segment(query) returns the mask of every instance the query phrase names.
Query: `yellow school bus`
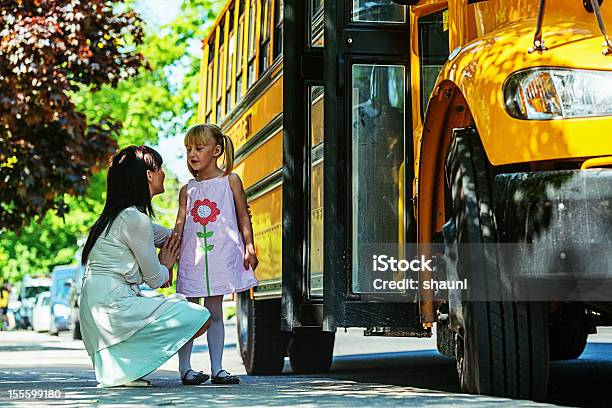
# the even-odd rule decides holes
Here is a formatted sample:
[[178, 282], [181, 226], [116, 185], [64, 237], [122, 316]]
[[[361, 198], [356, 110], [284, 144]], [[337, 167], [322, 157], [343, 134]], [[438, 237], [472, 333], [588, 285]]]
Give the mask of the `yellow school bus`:
[[[331, 366], [335, 332], [338, 327], [362, 327], [368, 336], [430, 336], [435, 323], [439, 351], [457, 358], [458, 378], [465, 392], [538, 399], [546, 397], [549, 360], [578, 358], [597, 325], [612, 325], [610, 244], [612, 159], [612, 43], [605, 37], [605, 27], [612, 27], [612, 5], [600, 0], [336, 0], [232, 0], [226, 5], [203, 44], [198, 115], [200, 122], [216, 122], [233, 140], [237, 149], [237, 172], [242, 176], [251, 208], [260, 266], [256, 272], [260, 287], [237, 296], [239, 348], [248, 374], [279, 374], [286, 355], [296, 373], [323, 372]], [[392, 257], [421, 260], [420, 270], [376, 269], [381, 262]]]

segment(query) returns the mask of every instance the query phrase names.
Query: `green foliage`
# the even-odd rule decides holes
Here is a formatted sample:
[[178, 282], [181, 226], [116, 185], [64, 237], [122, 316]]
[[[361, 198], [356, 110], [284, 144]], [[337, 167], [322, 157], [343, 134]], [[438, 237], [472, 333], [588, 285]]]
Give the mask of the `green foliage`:
[[[77, 84], [65, 93], [77, 111], [82, 113], [87, 124], [118, 125], [113, 129], [118, 147], [134, 144], [156, 145], [160, 136], [170, 137], [184, 132], [185, 127], [195, 120], [201, 50], [196, 46], [194, 55], [190, 51], [203, 39], [224, 2], [207, 0], [184, 0], [178, 18], [164, 27], [144, 26], [142, 42], [138, 42], [138, 36], [128, 36], [122, 41], [123, 50], [130, 50], [131, 55], [142, 55], [147, 64], [140, 67], [133, 67], [132, 77], [122, 75], [123, 81], [115, 81], [110, 85], [100, 85], [95, 93], [89, 85]], [[60, 192], [55, 198], [63, 202], [64, 220], [54, 212], [43, 212], [38, 216], [31, 217], [20, 233], [4, 224], [0, 226], [0, 276], [16, 283], [25, 274], [49, 271], [55, 265], [73, 262], [78, 247], [77, 241], [86, 237], [89, 228], [101, 213], [105, 196], [106, 170], [87, 177], [86, 183], [79, 190], [67, 189], [70, 194], [82, 194], [90, 181], [85, 194], [80, 197]], [[166, 169], [165, 193], [154, 198], [153, 203], [157, 222], [168, 227], [174, 226], [178, 201], [179, 181]], [[38, 159], [37, 171], [49, 172], [50, 161]], [[61, 137], [53, 141], [51, 147], [61, 154], [64, 141]], [[15, 165], [11, 158], [2, 156], [0, 160], [5, 169]], [[95, 165], [86, 170], [81, 169], [79, 175], [98, 170]], [[134, 1], [127, 1], [126, 10], [133, 5]], [[30, 191], [23, 191], [25, 198], [30, 197]], [[16, 191], [8, 191], [7, 196], [13, 196]]]
[[142, 55], [135, 50], [142, 42], [143, 31], [141, 19], [131, 10], [120, 11], [115, 0], [93, 0], [85, 2], [22, 0], [0, 3], [0, 153], [0, 228], [18, 230], [29, 223], [33, 217], [44, 217], [49, 210], [55, 210], [61, 215], [67, 211], [64, 194], [81, 195], [86, 191], [91, 176], [104, 162], [116, 146], [115, 140], [119, 127], [114, 119], [104, 115], [94, 122], [87, 122], [70, 97], [70, 92], [79, 86], [94, 91], [106, 84], [112, 86], [136, 74], [143, 61]]
[[64, 221], [49, 211], [43, 219], [31, 223], [22, 229], [19, 235], [15, 232], [6, 230], [0, 236], [0, 274], [2, 278], [14, 282], [19, 281], [23, 275], [37, 273], [48, 274], [54, 265], [69, 264], [74, 262], [74, 256], [77, 249], [77, 240], [86, 235], [88, 228], [95, 220], [102, 209], [104, 201], [104, 182], [107, 172], [100, 172], [94, 176], [92, 185], [86, 197], [73, 197], [66, 194], [64, 198], [66, 202], [72, 209]]
[[197, 50], [197, 54], [184, 53], [182, 58], [176, 61], [176, 65], [184, 72], [184, 76], [177, 90], [177, 97], [181, 104], [180, 111], [180, 117], [184, 119], [183, 130], [195, 124], [197, 117], [197, 110], [200, 64], [202, 56], [202, 42], [207, 36], [211, 27], [226, 1], [216, 0], [184, 0], [179, 15], [172, 23], [165, 27], [176, 45], [184, 50], [193, 49]]

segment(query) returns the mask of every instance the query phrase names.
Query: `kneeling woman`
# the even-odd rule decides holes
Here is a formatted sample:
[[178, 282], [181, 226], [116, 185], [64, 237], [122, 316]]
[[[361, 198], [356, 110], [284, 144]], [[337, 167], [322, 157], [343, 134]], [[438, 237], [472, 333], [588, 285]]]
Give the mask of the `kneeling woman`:
[[[103, 212], [90, 231], [82, 256], [82, 261], [86, 268], [80, 302], [80, 318], [83, 341], [93, 363], [97, 381], [104, 387], [126, 385], [131, 386], [150, 385], [142, 378], [159, 367], [171, 357], [187, 342], [203, 334], [210, 325], [210, 312], [205, 308], [187, 301], [182, 295], [142, 297], [138, 285], [145, 283], [152, 288], [169, 286], [170, 272], [178, 257], [179, 241], [169, 230], [153, 225], [149, 217], [153, 212], [150, 199], [163, 191], [164, 173], [162, 169], [162, 159], [158, 152], [145, 146], [131, 146], [121, 150], [112, 158], [107, 178], [107, 196]], [[207, 374], [197, 373], [189, 379], [189, 383], [202, 383], [208, 379]], [[155, 245], [162, 246], [160, 253], [156, 254]]]

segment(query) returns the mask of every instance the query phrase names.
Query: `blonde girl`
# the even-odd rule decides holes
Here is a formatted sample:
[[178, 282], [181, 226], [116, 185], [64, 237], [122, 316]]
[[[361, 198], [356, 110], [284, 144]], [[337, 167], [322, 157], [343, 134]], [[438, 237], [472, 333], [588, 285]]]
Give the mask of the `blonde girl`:
[[[211, 312], [212, 322], [207, 334], [211, 366], [211, 381], [216, 384], [238, 384], [240, 379], [222, 368], [222, 357], [224, 346], [224, 330], [222, 304], [224, 295], [247, 290], [259, 284], [253, 275], [259, 261], [255, 253], [252, 226], [247, 207], [246, 197], [240, 177], [232, 172], [234, 160], [234, 149], [231, 139], [223, 133], [217, 125], [202, 124], [192, 127], [187, 133], [184, 140], [187, 153], [187, 165], [194, 178], [181, 188], [179, 196], [179, 209], [174, 231], [182, 238], [181, 242], [177, 281], [177, 293], [183, 293], [191, 302], [198, 303], [203, 297], [205, 306]], [[182, 382], [187, 385], [199, 384], [207, 380], [207, 375], [191, 370], [190, 359], [193, 342], [189, 342], [179, 350], [179, 369]], [[223, 163], [220, 168], [218, 161], [223, 155]]]

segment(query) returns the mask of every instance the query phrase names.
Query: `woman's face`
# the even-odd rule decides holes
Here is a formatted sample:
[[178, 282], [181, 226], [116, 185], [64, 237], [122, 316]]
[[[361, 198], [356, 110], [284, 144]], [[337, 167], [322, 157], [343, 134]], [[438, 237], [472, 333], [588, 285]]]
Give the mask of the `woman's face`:
[[164, 192], [164, 184], [165, 174], [161, 166], [158, 170], [154, 171], [147, 170], [147, 175], [149, 183], [149, 188], [151, 197]]

